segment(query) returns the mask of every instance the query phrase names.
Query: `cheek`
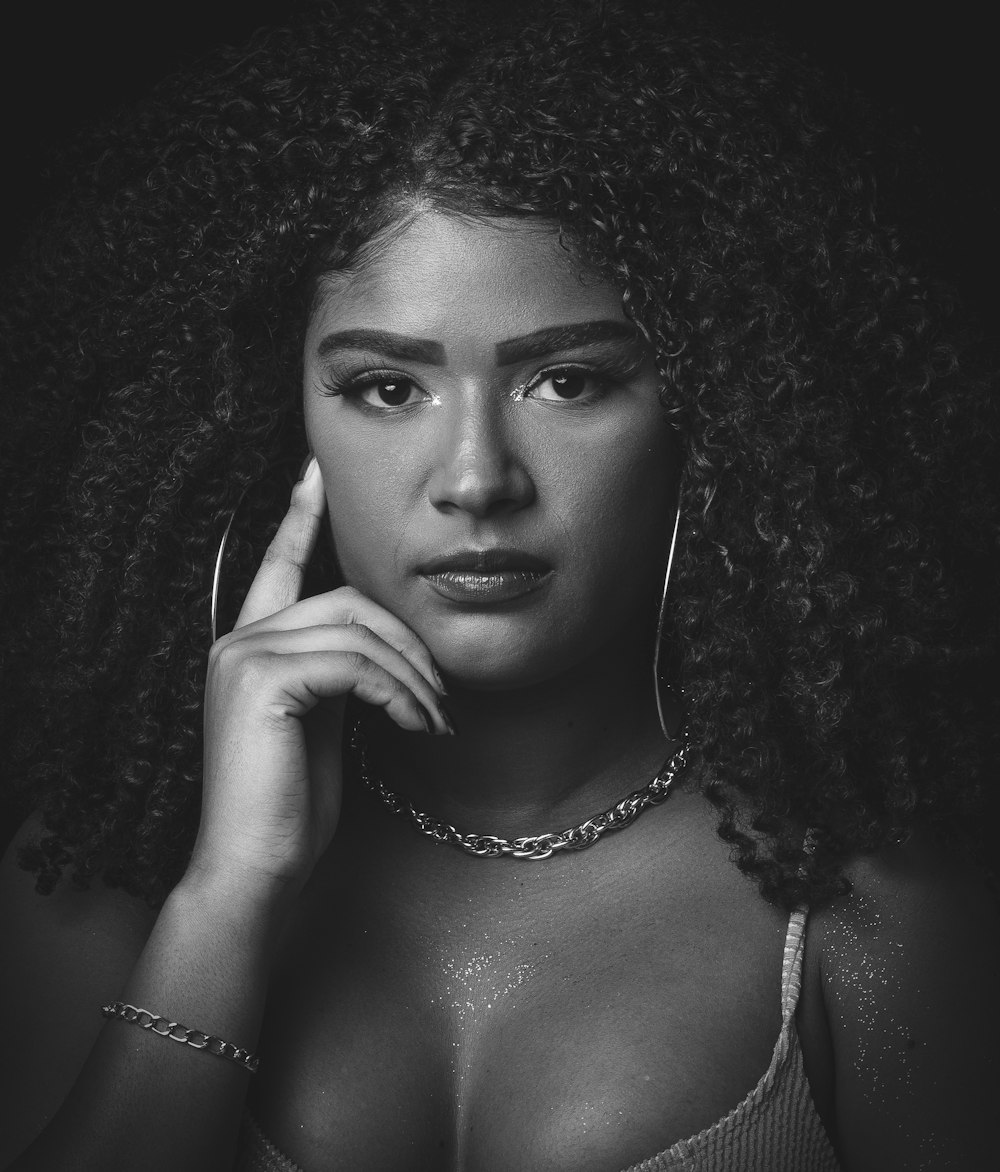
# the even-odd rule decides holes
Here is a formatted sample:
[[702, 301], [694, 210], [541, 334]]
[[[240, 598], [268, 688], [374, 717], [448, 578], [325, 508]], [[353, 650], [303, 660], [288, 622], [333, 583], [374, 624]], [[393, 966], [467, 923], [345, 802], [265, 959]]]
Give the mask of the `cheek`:
[[392, 564], [404, 526], [400, 486], [395, 482], [399, 472], [384, 460], [360, 459], [356, 452], [327, 450], [317, 453], [326, 490], [329, 524], [340, 568], [349, 583], [369, 592], [387, 566]]
[[660, 563], [669, 538], [676, 502], [678, 464], [670, 437], [654, 429], [652, 442], [648, 432], [622, 438], [614, 445], [574, 453], [573, 489], [565, 499], [565, 508], [573, 517], [581, 546], [596, 559], [595, 569], [602, 572], [617, 558], [626, 557], [633, 563]]

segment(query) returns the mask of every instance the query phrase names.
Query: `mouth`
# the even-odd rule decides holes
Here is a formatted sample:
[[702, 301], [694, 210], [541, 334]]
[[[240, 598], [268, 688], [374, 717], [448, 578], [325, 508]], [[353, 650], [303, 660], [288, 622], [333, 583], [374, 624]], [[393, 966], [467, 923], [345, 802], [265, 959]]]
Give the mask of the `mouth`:
[[432, 559], [420, 566], [417, 572], [437, 593], [454, 602], [480, 604], [506, 602], [534, 592], [544, 585], [553, 572], [550, 564], [526, 552], [512, 549], [495, 548], [488, 550], [463, 550]]

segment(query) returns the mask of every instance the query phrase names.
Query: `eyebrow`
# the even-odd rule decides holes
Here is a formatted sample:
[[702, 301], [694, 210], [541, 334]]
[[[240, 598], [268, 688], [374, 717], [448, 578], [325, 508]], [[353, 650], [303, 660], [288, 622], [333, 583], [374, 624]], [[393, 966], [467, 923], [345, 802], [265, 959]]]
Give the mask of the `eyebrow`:
[[[624, 321], [593, 320], [585, 322], [543, 328], [521, 336], [498, 343], [495, 348], [497, 366], [504, 366], [564, 350], [602, 342], [627, 342], [635, 345], [641, 341], [641, 335], [635, 326]], [[371, 350], [400, 361], [413, 361], [431, 365], [445, 365], [446, 349], [438, 342], [383, 330], [358, 328], [328, 334], [318, 343], [317, 356], [322, 359], [339, 350]]]
[[609, 320], [594, 320], [580, 323], [543, 328], [522, 336], [496, 344], [496, 359], [499, 367], [565, 350], [602, 342], [627, 342], [635, 345], [640, 341], [641, 335], [635, 326], [628, 322]]
[[321, 359], [338, 350], [372, 350], [400, 361], [413, 361], [433, 365], [445, 365], [445, 350], [441, 343], [388, 331], [358, 328], [328, 334], [318, 343], [317, 354]]

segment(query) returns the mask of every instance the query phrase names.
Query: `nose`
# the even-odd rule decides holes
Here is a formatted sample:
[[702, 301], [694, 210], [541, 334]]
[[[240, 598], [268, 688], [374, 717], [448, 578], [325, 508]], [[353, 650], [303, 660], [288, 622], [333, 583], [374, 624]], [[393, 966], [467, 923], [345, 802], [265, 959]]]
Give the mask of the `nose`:
[[535, 496], [535, 485], [528, 467], [527, 453], [509, 419], [505, 417], [504, 406], [484, 395], [468, 394], [455, 399], [442, 421], [434, 466], [428, 484], [428, 495], [433, 506], [444, 512], [464, 512], [478, 519], [515, 512], [531, 503]]

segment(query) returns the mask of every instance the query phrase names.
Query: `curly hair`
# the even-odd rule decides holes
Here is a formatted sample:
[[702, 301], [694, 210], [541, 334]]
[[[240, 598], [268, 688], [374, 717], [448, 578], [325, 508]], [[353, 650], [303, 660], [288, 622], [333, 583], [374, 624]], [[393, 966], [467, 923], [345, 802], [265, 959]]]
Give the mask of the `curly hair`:
[[[79, 149], [65, 193], [43, 221], [4, 295], [4, 448], [3, 699], [13, 806], [39, 809], [44, 831], [21, 859], [48, 892], [65, 869], [81, 884], [97, 874], [156, 905], [182, 874], [198, 823], [202, 702], [214, 553], [231, 511], [268, 469], [304, 451], [300, 388], [301, 340], [318, 273], [357, 264], [373, 234], [419, 205], [479, 216], [540, 216], [558, 224], [568, 247], [619, 286], [627, 312], [656, 347], [666, 402], [686, 447], [669, 645], [685, 692], [694, 769], [719, 812], [719, 832], [766, 898], [788, 905], [844, 891], [843, 863], [927, 826], [983, 855], [980, 814], [993, 793], [987, 730], [997, 714], [976, 670], [996, 652], [997, 500], [986, 473], [996, 420], [984, 363], [961, 337], [951, 296], [921, 279], [879, 216], [853, 102], [764, 39], [726, 36], [688, 8], [626, 0], [597, 5], [538, 3], [488, 16], [454, 0], [313, 6], [293, 28], [262, 33], [162, 85], [133, 115], [95, 132]], [[227, 575], [247, 583], [284, 502], [266, 490], [238, 523]], [[815, 850], [803, 853], [802, 828], [814, 828]]]

